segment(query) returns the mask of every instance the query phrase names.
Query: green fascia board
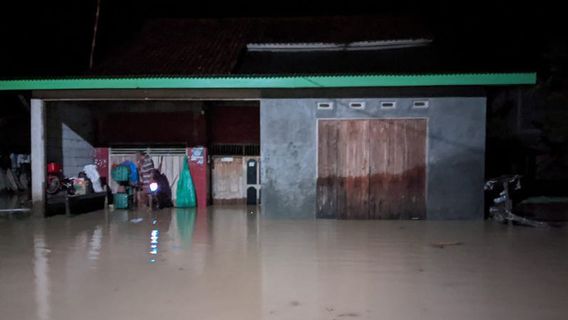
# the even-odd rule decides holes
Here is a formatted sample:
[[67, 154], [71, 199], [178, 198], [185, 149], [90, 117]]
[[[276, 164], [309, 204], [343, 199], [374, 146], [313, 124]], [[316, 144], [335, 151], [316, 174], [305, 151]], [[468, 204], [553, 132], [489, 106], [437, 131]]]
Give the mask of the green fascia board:
[[91, 78], [55, 79], [0, 80], [0, 91], [15, 90], [72, 90], [95, 89], [279, 89], [302, 88], [330, 88], [353, 87], [411, 87], [434, 86], [482, 86], [505, 85], [528, 85], [536, 83], [536, 73], [473, 73], [471, 74], [436, 74], [414, 75], [348, 75], [326, 76], [245, 76], [223, 77], [156, 77], [134, 78]]

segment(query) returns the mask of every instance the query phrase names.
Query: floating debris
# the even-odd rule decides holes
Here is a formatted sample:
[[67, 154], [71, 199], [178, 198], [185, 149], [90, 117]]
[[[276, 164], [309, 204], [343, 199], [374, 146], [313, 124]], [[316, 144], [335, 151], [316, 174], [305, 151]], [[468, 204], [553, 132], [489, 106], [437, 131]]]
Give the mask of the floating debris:
[[346, 313], [340, 314], [336, 317], [357, 317], [361, 316], [357, 313], [356, 313], [350, 312], [352, 313]]
[[442, 249], [448, 246], [458, 246], [463, 245], [463, 242], [457, 241], [453, 242], [440, 242], [432, 243], [431, 246], [434, 247]]

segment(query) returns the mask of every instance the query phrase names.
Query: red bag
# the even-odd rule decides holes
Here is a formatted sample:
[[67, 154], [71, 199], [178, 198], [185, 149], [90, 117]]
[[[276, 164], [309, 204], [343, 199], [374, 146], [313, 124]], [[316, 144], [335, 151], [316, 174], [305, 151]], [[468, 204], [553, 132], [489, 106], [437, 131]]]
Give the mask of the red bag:
[[50, 174], [58, 174], [60, 173], [62, 169], [60, 164], [52, 162], [47, 164], [47, 172]]

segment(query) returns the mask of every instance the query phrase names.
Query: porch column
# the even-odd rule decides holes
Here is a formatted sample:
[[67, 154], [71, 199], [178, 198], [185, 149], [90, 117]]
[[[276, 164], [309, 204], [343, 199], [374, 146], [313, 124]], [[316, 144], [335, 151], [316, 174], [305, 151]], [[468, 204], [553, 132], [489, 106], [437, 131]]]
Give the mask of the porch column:
[[31, 194], [32, 201], [35, 212], [42, 213], [45, 206], [46, 164], [46, 148], [45, 144], [46, 128], [45, 101], [38, 99], [31, 99], [30, 115], [31, 121], [31, 183], [32, 181]]

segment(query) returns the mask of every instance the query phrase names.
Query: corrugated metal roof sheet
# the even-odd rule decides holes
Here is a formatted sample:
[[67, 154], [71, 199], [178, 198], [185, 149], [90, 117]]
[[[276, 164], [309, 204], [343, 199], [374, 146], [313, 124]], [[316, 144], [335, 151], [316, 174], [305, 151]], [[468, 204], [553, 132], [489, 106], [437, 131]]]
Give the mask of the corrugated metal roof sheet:
[[401, 39], [397, 40], [362, 41], [360, 41], [345, 43], [324, 43], [320, 42], [316, 43], [249, 43], [246, 47], [249, 52], [302, 52], [325, 51], [354, 51], [377, 50], [388, 50], [406, 48], [410, 48], [426, 46], [432, 43], [432, 39]]
[[227, 88], [231, 89], [252, 88], [328, 88], [351, 87], [380, 87], [443, 86], [494, 85], [511, 85], [534, 84], [536, 80], [536, 73], [504, 73], [502, 74], [439, 74], [417, 75], [388, 75], [314, 76], [283, 76], [279, 77], [259, 76], [207, 77], [172, 77], [150, 78], [101, 78], [13, 80], [0, 81], [0, 90], [62, 90], [85, 89], [212, 89]]

